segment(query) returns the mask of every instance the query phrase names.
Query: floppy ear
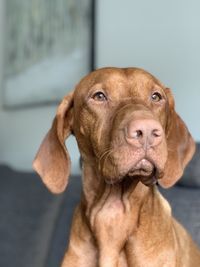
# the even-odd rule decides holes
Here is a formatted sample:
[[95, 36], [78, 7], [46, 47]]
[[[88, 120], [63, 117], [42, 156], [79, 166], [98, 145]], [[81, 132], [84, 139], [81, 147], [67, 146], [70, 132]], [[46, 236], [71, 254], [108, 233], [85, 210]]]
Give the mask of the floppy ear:
[[168, 152], [168, 157], [164, 171], [164, 176], [159, 180], [159, 184], [165, 188], [170, 187], [175, 184], [182, 175], [185, 167], [191, 159], [195, 151], [195, 143], [185, 124], [176, 112], [175, 109], [174, 100], [171, 91], [167, 87], [166, 92], [169, 103], [169, 110], [167, 126], [166, 133]]
[[59, 106], [51, 128], [45, 137], [41, 145], [35, 158], [33, 163], [33, 167], [40, 176], [47, 187], [54, 193], [60, 193], [64, 191], [68, 183], [68, 179], [70, 172], [70, 166], [71, 164], [69, 155], [67, 150], [65, 146], [65, 139], [70, 135], [72, 131], [73, 115], [73, 93], [69, 93], [62, 101]]

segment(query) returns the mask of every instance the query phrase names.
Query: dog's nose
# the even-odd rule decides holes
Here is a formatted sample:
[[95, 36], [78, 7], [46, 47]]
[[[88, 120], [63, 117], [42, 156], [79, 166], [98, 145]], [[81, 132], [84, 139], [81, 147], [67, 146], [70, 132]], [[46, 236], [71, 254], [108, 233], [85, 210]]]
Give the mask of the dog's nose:
[[136, 120], [133, 120], [129, 122], [125, 130], [125, 136], [128, 143], [136, 147], [143, 147], [145, 150], [151, 148], [149, 147], [154, 147], [160, 144], [163, 138], [163, 131], [162, 127], [159, 122], [153, 119], [140, 119]]

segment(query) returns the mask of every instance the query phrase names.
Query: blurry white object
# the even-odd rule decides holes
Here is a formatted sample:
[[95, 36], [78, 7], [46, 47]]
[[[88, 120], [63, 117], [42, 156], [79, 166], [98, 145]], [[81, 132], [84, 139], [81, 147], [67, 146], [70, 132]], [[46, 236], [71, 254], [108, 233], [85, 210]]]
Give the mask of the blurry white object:
[[87, 60], [84, 55], [79, 50], [68, 56], [64, 57], [59, 57], [49, 58], [32, 66], [21, 73], [17, 75], [9, 77], [5, 82], [4, 89], [5, 90], [4, 99], [7, 106], [12, 106], [27, 105], [33, 103], [46, 103], [54, 101], [59, 101], [68, 91], [73, 89], [74, 86], [80, 78], [82, 76], [86, 74], [87, 69], [82, 62], [86, 62]]
[[7, 0], [5, 2], [6, 8], [6, 28], [5, 57], [3, 87], [3, 104], [8, 107], [22, 106], [32, 104], [55, 102], [59, 100], [69, 91], [73, 88], [76, 82], [90, 70], [90, 44], [91, 0], [28, 0]]

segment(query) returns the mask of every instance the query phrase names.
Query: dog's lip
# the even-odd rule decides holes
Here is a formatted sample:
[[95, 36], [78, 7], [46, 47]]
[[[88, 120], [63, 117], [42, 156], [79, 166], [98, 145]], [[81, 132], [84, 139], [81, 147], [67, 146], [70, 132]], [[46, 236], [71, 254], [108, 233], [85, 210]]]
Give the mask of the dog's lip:
[[147, 177], [151, 175], [154, 171], [156, 168], [155, 164], [154, 164], [149, 160], [145, 158], [144, 158], [139, 161], [127, 172], [127, 176], [142, 176]]
[[157, 183], [157, 181], [160, 177], [160, 171], [156, 164], [149, 159], [147, 158], [142, 158], [124, 174], [123, 175], [121, 174], [118, 178], [114, 178], [114, 176], [112, 179], [108, 178], [105, 178], [105, 182], [108, 184], [112, 185], [122, 182], [125, 178], [125, 180], [128, 179], [140, 180], [141, 182], [147, 186], [150, 186]]
[[151, 186], [157, 183], [158, 179], [160, 178], [160, 174], [161, 172], [154, 162], [146, 158], [142, 158], [132, 169], [130, 169], [126, 176], [128, 178], [136, 178], [140, 180], [143, 184], [147, 186]]

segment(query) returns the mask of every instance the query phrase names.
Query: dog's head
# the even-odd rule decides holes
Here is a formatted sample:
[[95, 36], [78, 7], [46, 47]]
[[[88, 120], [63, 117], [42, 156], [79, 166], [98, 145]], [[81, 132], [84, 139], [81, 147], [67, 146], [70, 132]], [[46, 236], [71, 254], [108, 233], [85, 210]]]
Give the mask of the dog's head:
[[131, 68], [124, 69], [112, 68], [104, 68], [91, 73], [81, 80], [73, 92], [66, 96], [60, 104], [52, 126], [41, 145], [34, 161], [34, 167], [50, 190], [56, 193], [62, 192], [67, 185], [70, 172], [70, 160], [68, 152], [65, 146], [65, 140], [71, 134], [75, 135], [84, 162], [91, 164], [106, 183], [117, 183], [124, 179], [138, 179], [146, 185], [150, 185], [157, 181], [164, 187], [170, 187], [180, 178], [185, 167], [193, 155], [195, 148], [194, 142], [187, 128], [175, 111], [174, 102], [170, 89], [164, 87], [155, 77], [141, 69]]

